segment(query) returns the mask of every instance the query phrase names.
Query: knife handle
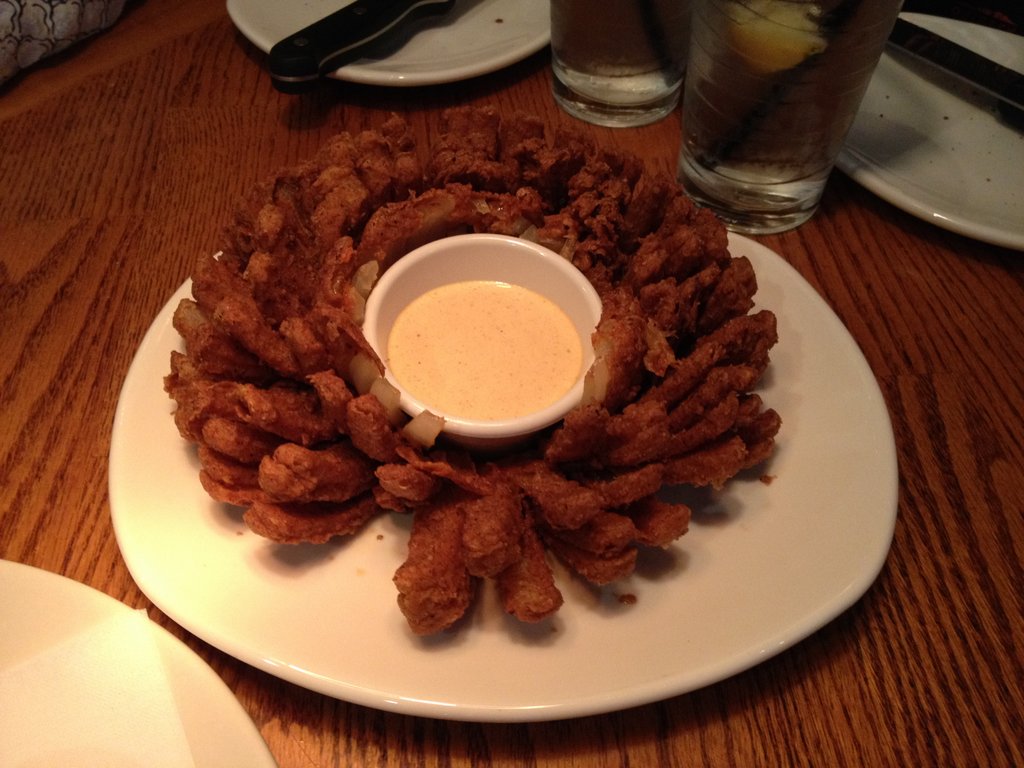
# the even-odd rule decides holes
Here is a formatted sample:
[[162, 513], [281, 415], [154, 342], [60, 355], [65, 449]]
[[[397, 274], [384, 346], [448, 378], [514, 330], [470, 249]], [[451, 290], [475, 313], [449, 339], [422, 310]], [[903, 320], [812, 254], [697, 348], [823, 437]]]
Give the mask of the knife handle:
[[899, 17], [896, 21], [888, 41], [917, 59], [921, 59], [976, 88], [1004, 102], [1008, 102], [1018, 111], [1024, 109], [1024, 74], [1003, 66], [948, 39]]
[[454, 5], [455, 0], [356, 0], [350, 4], [276, 43], [270, 50], [269, 68], [273, 83], [278, 90], [289, 93], [298, 93], [311, 89], [322, 75], [358, 58], [363, 50], [404, 20], [421, 15], [446, 12]]

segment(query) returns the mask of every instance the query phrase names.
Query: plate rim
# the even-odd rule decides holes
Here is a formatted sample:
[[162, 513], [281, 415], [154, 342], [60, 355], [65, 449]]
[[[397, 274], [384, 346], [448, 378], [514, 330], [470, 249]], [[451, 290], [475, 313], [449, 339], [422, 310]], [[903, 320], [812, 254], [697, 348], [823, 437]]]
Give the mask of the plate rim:
[[[182, 716], [182, 726], [197, 766], [212, 765], [232, 755], [238, 757], [244, 755], [254, 768], [276, 768], [277, 762], [256, 726], [225, 681], [187, 644], [147, 616], [146, 621], [164, 665], [176, 707], [188, 706], [192, 710], [198, 703], [216, 706], [216, 724], [199, 734], [189, 727], [186, 718]], [[94, 614], [105, 618], [134, 613], [136, 609], [89, 585], [42, 567], [0, 558], [0, 582], [4, 582], [9, 573], [12, 580], [29, 582], [37, 594], [43, 594], [60, 605], [63, 619], [53, 630], [58, 632], [67, 625], [69, 618], [74, 622], [78, 615], [72, 611]], [[173, 679], [183, 675], [189, 678], [176, 685]], [[67, 636], [87, 630], [79, 627]], [[184, 701], [178, 701], [179, 693], [189, 697]], [[28, 663], [30, 656], [15, 663]], [[207, 722], [205, 718], [190, 718], [200, 722]]]
[[[538, 29], [527, 41], [498, 55], [485, 56], [473, 64], [434, 70], [425, 73], [412, 71], [399, 72], [382, 69], [371, 64], [352, 63], [329, 73], [330, 78], [355, 84], [390, 87], [411, 87], [449, 84], [492, 73], [516, 63], [540, 51], [550, 42], [550, 25], [546, 24]], [[229, 17], [234, 25], [243, 36], [264, 53], [269, 53], [272, 44], [252, 24], [248, 18], [248, 4], [266, 0], [226, 0], [226, 6]]]
[[[899, 177], [871, 159], [864, 148], [853, 146], [848, 139], [837, 158], [836, 167], [870, 192], [912, 216], [951, 232], [993, 245], [1024, 252], [1024, 222], [1014, 228], [1009, 216], [1001, 227], [974, 220], [953, 205], [933, 198], [924, 199], [899, 184]], [[961, 27], [970, 29], [972, 33], [998, 39], [1002, 38], [1013, 39], [1019, 37], [1007, 32], [967, 22], [956, 21]], [[907, 12], [899, 14], [901, 18], [926, 26], [952, 22], [948, 18], [929, 14]], [[900, 66], [886, 49], [880, 58], [879, 66]], [[950, 99], [957, 98], [951, 93]], [[1024, 37], [1020, 43], [1024, 47]]]

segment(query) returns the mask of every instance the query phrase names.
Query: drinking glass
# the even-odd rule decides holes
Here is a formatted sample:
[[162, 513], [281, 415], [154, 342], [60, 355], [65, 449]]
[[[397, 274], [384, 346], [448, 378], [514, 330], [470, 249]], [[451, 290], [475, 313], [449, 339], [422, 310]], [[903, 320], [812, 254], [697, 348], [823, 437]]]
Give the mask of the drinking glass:
[[692, 32], [683, 101], [683, 132], [678, 164], [678, 179], [693, 199], [714, 210], [732, 231], [757, 234], [790, 230], [812, 216], [900, 9], [901, 0], [692, 0]]
[[689, 33], [689, 0], [551, 0], [551, 34], [554, 98], [565, 111], [587, 122], [616, 127], [640, 125], [653, 122], [667, 116], [678, 104], [685, 65]]

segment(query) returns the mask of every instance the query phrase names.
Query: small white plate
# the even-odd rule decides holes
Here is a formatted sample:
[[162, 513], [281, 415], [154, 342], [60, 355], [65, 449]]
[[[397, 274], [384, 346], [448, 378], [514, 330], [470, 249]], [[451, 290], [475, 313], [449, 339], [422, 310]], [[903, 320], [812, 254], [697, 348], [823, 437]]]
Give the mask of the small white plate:
[[[336, 70], [331, 76], [344, 81], [382, 86], [416, 86], [454, 82], [489, 73], [513, 64], [543, 48], [550, 39], [549, 3], [544, 0], [459, 0], [454, 9], [442, 17], [429, 17], [413, 22], [412, 35], [400, 48], [382, 59], [365, 58]], [[274, 0], [227, 0], [227, 10], [233, 22], [246, 38], [266, 53], [280, 40], [349, 4], [344, 0], [305, 0], [293, 3]]]
[[[69, 712], [65, 723], [55, 720], [69, 701], [92, 701], [100, 707], [105, 697], [91, 688], [96, 676], [119, 659], [123, 677], [116, 682], [126, 700], [113, 706], [151, 712], [154, 695], [170, 696], [177, 708], [186, 742], [182, 751], [191, 753], [191, 766], [214, 768], [231, 765], [273, 768], [276, 763], [251, 720], [225, 684], [204, 661], [173, 635], [122, 603], [90, 587], [41, 569], [0, 559], [0, 669], [5, 681], [26, 679], [25, 669], [33, 673], [32, 685], [59, 675], [62, 699], [37, 713], [47, 721], [38, 727], [33, 718], [34, 707], [16, 714], [51, 742], [32, 747], [36, 757], [56, 766], [71, 757], [73, 764], [119, 765], [128, 757], [124, 743], [109, 744], [102, 741], [122, 728], [138, 727], [140, 723], [114, 725], [104, 734], [85, 737], [99, 754], [66, 754], [77, 745], [67, 730], [77, 713]], [[148, 631], [154, 643], [152, 663], [161, 667], [146, 667], [149, 658], [140, 649], [139, 640], [145, 642], [146, 634], [123, 637], [117, 630]], [[67, 674], [71, 660], [94, 659], [97, 663], [86, 670], [74, 666], [75, 674]], [[163, 753], [161, 766], [170, 758]], [[26, 690], [24, 700], [33, 700]], [[70, 691], [67, 686], [82, 686]], [[94, 640], [101, 648], [91, 647]]]
[[610, 711], [666, 698], [722, 680], [790, 647], [855, 603], [875, 579], [889, 551], [897, 512], [896, 449], [885, 403], [860, 349], [827, 304], [785, 260], [754, 241], [731, 235], [732, 253], [749, 256], [758, 274], [760, 304], [777, 311], [780, 337], [761, 395], [784, 419], [776, 453], [764, 471], [774, 479], [768, 484], [753, 473], [734, 480], [723, 492], [692, 494], [695, 517], [690, 531], [666, 551], [645, 553], [633, 578], [599, 590], [561, 574], [558, 580], [566, 602], [553, 619], [532, 627], [505, 616], [490, 590], [483, 590], [471, 616], [454, 632], [419, 640], [410, 632], [398, 608], [392, 576], [405, 557], [409, 516], [382, 515], [356, 536], [320, 546], [277, 545], [246, 530], [239, 510], [210, 501], [199, 484], [196, 453], [181, 440], [171, 418], [173, 405], [161, 387], [171, 352], [181, 343], [170, 323], [174, 305], [190, 291], [187, 282], [159, 314], [143, 341], [124, 383], [113, 427], [109, 485], [114, 526], [121, 551], [140, 588], [175, 621], [222, 650], [271, 674], [334, 697], [390, 711], [441, 718], [498, 722], [550, 720]]
[[[890, 46], [883, 54], [836, 166], [870, 191], [908, 213], [943, 228], [996, 245], [1024, 251], [1024, 134], [999, 120], [993, 100], [930, 66], [917, 62]], [[964, 22], [908, 12], [902, 17], [1019, 72], [1024, 72], [1024, 37]]]

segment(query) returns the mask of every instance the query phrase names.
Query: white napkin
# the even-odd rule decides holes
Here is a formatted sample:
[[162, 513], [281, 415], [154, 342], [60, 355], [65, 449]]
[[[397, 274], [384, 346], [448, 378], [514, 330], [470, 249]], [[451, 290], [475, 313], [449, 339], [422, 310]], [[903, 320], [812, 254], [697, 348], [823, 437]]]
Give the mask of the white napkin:
[[143, 611], [117, 611], [114, 615], [7, 669], [0, 670], [0, 764], [14, 768], [29, 768], [59, 766], [118, 768], [136, 767], [159, 768], [193, 768], [194, 762], [154, 635], [156, 628]]

